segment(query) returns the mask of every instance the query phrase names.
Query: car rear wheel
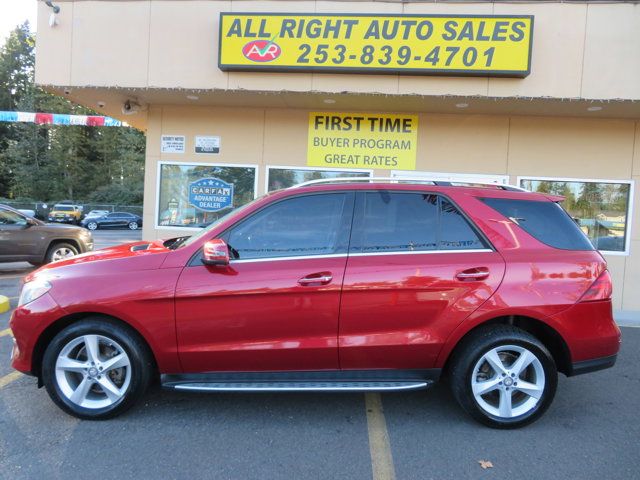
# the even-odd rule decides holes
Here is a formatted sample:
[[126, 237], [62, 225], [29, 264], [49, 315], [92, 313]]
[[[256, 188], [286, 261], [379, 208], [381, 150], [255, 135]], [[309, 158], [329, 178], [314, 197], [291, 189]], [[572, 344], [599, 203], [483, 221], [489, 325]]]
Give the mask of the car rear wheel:
[[79, 418], [98, 420], [111, 418], [122, 413], [134, 405], [148, 387], [153, 369], [148, 350], [136, 334], [116, 323], [103, 319], [87, 319], [71, 325], [56, 335], [45, 351], [42, 367], [43, 382], [51, 399], [64, 411]]
[[128, 228], [131, 230], [136, 230], [138, 229], [138, 225], [137, 222], [131, 222], [128, 224]]
[[546, 348], [537, 338], [522, 330], [512, 326], [501, 325], [480, 330], [462, 344], [456, 351], [452, 359], [449, 379], [454, 396], [463, 409], [479, 422], [495, 428], [518, 428], [533, 422], [545, 412], [552, 402], [557, 386], [557, 369], [552, 356]]
[[98, 225], [97, 222], [90, 222], [87, 224], [87, 228], [90, 230], [96, 230], [98, 229]]
[[64, 243], [60, 242], [62, 243], [57, 243], [51, 246], [47, 252], [46, 257], [46, 263], [54, 262], [57, 261], [72, 257], [78, 254], [78, 249], [73, 245], [68, 243]]

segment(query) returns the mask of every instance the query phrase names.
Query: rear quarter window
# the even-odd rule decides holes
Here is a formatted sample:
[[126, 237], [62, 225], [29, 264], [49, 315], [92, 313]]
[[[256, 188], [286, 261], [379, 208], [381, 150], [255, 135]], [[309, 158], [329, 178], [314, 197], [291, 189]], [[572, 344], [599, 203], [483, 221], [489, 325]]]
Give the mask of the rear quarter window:
[[518, 225], [524, 230], [542, 243], [558, 249], [569, 250], [595, 250], [591, 243], [575, 222], [559, 204], [549, 201], [521, 200], [498, 198], [481, 198], [483, 202]]

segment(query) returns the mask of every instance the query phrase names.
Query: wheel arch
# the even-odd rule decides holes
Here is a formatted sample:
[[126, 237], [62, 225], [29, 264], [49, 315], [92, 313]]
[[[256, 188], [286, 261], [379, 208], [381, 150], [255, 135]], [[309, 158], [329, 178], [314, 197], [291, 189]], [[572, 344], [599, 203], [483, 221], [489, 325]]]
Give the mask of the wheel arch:
[[492, 325], [511, 325], [529, 333], [542, 342], [552, 355], [557, 367], [558, 371], [566, 375], [570, 375], [572, 368], [571, 354], [568, 345], [560, 333], [548, 324], [538, 319], [524, 315], [504, 315], [487, 320], [476, 325], [459, 338], [446, 354], [443, 367], [443, 375], [447, 373], [449, 364], [457, 349], [461, 348], [467, 340], [473, 336], [478, 330], [486, 328]]
[[125, 328], [138, 337], [146, 348], [153, 362], [154, 372], [155, 377], [158, 373], [158, 364], [154, 352], [145, 336], [130, 324], [116, 317], [102, 313], [96, 312], [83, 312], [81, 313], [75, 313], [62, 317], [47, 327], [39, 336], [34, 348], [31, 360], [31, 371], [38, 379], [38, 387], [42, 387], [42, 362], [46, 348], [58, 333], [69, 326], [82, 320], [88, 317], [101, 317], [106, 320]]

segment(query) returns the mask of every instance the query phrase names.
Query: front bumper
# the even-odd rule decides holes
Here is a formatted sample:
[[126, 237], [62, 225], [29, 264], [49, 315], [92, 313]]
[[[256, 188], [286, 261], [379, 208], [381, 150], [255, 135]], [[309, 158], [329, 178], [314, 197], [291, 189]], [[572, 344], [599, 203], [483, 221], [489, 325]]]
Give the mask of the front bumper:
[[9, 323], [14, 339], [11, 361], [11, 366], [15, 369], [26, 374], [32, 374], [36, 368], [34, 362], [40, 360], [34, 357], [38, 340], [46, 329], [50, 325], [57, 319], [64, 316], [64, 312], [48, 293], [28, 304], [18, 307], [13, 312]]

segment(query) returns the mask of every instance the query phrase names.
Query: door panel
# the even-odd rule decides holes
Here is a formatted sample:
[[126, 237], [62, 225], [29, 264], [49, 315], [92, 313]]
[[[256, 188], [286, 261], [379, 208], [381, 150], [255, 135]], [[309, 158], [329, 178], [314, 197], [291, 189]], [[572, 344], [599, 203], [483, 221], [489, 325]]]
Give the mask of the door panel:
[[180, 358], [185, 372], [235, 371], [320, 370], [338, 368], [337, 336], [341, 289], [344, 274], [353, 207], [353, 193], [329, 193], [294, 196], [271, 204], [239, 222], [221, 236], [227, 243], [234, 259], [228, 267], [202, 266], [198, 259], [183, 271], [176, 288], [176, 317]]
[[[230, 371], [320, 370], [338, 368], [337, 338], [340, 292], [346, 261], [346, 254], [340, 257], [260, 262], [233, 262], [228, 269], [199, 266], [185, 268], [176, 288], [176, 312], [180, 358], [185, 372]], [[298, 280], [320, 273], [332, 277], [329, 282], [320, 281], [301, 285]]]
[[[372, 368], [399, 368], [412, 369], [433, 367], [440, 349], [451, 331], [471, 313], [490, 297], [501, 282], [504, 272], [504, 262], [498, 252], [459, 252], [353, 256], [349, 258], [344, 282], [341, 308], [339, 349], [341, 367], [347, 369]], [[456, 276], [465, 270], [478, 267], [487, 268], [488, 278], [481, 280], [459, 280]]]
[[500, 283], [504, 274], [504, 262], [501, 256], [489, 248], [489, 244], [467, 220], [450, 200], [439, 195], [422, 192], [393, 192], [380, 190], [359, 193], [356, 203], [352, 236], [343, 288], [339, 333], [340, 365], [345, 369], [382, 368], [420, 369], [433, 367], [440, 349], [451, 331], [471, 313], [490, 297]]

